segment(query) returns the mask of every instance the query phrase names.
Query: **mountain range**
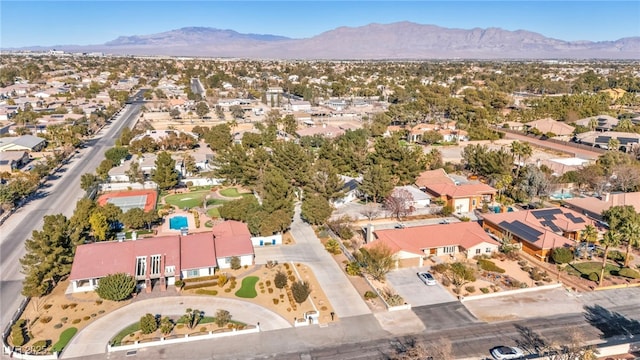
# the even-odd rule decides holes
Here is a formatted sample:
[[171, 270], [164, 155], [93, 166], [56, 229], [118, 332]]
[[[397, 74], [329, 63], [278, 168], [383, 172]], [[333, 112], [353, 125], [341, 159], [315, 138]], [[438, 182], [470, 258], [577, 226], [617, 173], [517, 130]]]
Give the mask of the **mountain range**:
[[[282, 36], [263, 34], [243, 34], [235, 31], [203, 27], [188, 27], [150, 35], [121, 36], [104, 44], [83, 46], [66, 45], [56, 46], [55, 49], [73, 52], [102, 52], [110, 54], [191, 56], [225, 58], [327, 60], [416, 60], [439, 59], [640, 59], [640, 37], [631, 37], [610, 41], [565, 41], [546, 37], [538, 33], [522, 30], [512, 31], [496, 28], [455, 29], [409, 22], [398, 22], [389, 24], [374, 23], [359, 27], [340, 27], [309, 38], [295, 39]], [[44, 47], [29, 47], [21, 50], [44, 50]]]

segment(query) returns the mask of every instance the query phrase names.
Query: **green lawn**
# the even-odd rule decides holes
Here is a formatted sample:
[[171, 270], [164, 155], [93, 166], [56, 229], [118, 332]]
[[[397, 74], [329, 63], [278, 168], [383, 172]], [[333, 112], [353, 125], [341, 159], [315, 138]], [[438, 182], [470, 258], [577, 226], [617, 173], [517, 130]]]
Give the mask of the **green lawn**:
[[253, 194], [249, 193], [239, 193], [237, 188], [229, 188], [218, 191], [220, 194], [226, 197], [234, 197], [249, 196], [253, 196]]
[[210, 191], [198, 191], [192, 192], [170, 195], [165, 198], [165, 202], [172, 205], [176, 206], [181, 209], [186, 207], [191, 208], [202, 206], [204, 199], [206, 195], [210, 194]]
[[208, 199], [207, 202], [207, 206], [211, 206], [224, 204], [226, 201], [227, 200], [217, 199]]
[[259, 277], [255, 276], [247, 276], [242, 281], [241, 288], [234, 294], [237, 296], [243, 298], [254, 298], [257, 296], [257, 292], [255, 288], [256, 283], [259, 281]]
[[207, 215], [212, 218], [219, 218], [220, 216], [220, 215], [219, 211], [217, 207], [215, 207], [207, 210]]
[[[577, 276], [588, 278], [589, 274], [594, 272], [600, 275], [602, 263], [600, 262], [584, 262], [568, 265], [566, 268], [567, 273]], [[617, 274], [617, 272], [621, 268], [612, 264], [607, 263], [605, 270], [605, 276], [611, 276], [611, 273]]]
[[77, 333], [78, 329], [74, 327], [72, 327], [63, 331], [60, 336], [58, 341], [52, 346], [51, 351], [54, 352], [58, 352], [58, 353], [63, 350], [75, 334]]
[[122, 340], [127, 336], [132, 333], [136, 331], [140, 330], [140, 324], [139, 322], [135, 322], [122, 330], [112, 339], [111, 344], [117, 346], [121, 345]]

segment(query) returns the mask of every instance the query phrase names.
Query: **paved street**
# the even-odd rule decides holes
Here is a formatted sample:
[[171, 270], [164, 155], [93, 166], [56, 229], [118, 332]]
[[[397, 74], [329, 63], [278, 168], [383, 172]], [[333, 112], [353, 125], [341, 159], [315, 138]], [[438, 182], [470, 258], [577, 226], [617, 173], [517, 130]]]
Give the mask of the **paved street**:
[[44, 215], [62, 213], [68, 217], [72, 215], [76, 202], [84, 196], [84, 192], [80, 187], [80, 176], [85, 173], [93, 173], [99, 164], [104, 158], [104, 152], [112, 146], [123, 128], [132, 124], [137, 118], [141, 105], [133, 104], [125, 107], [112, 124], [106, 126], [94, 139], [89, 141], [91, 146], [82, 150], [66, 165], [61, 168], [53, 179], [47, 182], [46, 186], [39, 189], [31, 201], [19, 209], [0, 226], [0, 323], [3, 328], [7, 325], [23, 298], [20, 294], [22, 287], [23, 274], [21, 274], [19, 260], [25, 254], [24, 241], [29, 238], [34, 229], [41, 229]]

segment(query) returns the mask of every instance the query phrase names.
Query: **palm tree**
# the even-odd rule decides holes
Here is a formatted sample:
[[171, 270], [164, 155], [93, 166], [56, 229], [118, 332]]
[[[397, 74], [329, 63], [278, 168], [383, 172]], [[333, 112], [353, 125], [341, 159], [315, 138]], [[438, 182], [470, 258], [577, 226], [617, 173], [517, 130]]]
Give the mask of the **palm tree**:
[[607, 259], [608, 253], [610, 248], [619, 246], [621, 242], [621, 238], [620, 234], [614, 231], [610, 230], [604, 234], [602, 239], [600, 241], [600, 245], [604, 246], [604, 250], [602, 266], [601, 273], [599, 278], [599, 282], [598, 286], [602, 285]]
[[517, 159], [517, 165], [518, 163], [517, 170], [518, 168], [517, 175], [521, 167], [521, 162], [525, 160], [532, 155], [532, 148], [528, 143], [524, 143], [517, 141], [512, 142], [510, 151]]
[[636, 216], [632, 221], [628, 221], [622, 226], [621, 231], [622, 236], [626, 239], [626, 252], [624, 262], [624, 267], [628, 267], [630, 256], [631, 248], [640, 246], [640, 217]]
[[592, 225], [590, 224], [585, 226], [581, 233], [581, 240], [586, 242], [587, 244], [596, 242], [598, 234], [597, 229]]

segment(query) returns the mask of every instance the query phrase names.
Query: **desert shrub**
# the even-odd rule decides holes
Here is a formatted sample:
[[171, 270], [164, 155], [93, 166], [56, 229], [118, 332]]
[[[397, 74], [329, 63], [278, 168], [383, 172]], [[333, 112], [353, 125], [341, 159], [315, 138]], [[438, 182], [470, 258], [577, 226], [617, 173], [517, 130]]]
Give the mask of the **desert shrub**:
[[274, 290], [272, 289], [274, 288], [268, 288], [268, 293], [271, 294], [272, 294]]
[[102, 314], [105, 313], [105, 310], [100, 310], [99, 309], [98, 314]]
[[61, 307], [64, 311], [65, 310], [69, 308], [69, 305], [67, 304], [62, 304]]
[[73, 320], [72, 323], [73, 324], [77, 324], [81, 322], [82, 320], [78, 318], [77, 318]]
[[479, 259], [478, 261], [478, 265], [479, 265], [481, 269], [488, 271], [500, 273], [505, 273], [506, 271], [507, 270], [501, 268], [495, 264], [495, 263], [490, 260], [483, 259]]
[[218, 294], [218, 291], [216, 290], [199, 289], [195, 291], [196, 294], [203, 295], [209, 295], [214, 296]]
[[289, 263], [284, 263], [283, 265], [286, 270], [288, 270], [290, 267]]
[[36, 351], [41, 352], [51, 346], [51, 340], [40, 340], [33, 343], [32, 346]]
[[70, 309], [73, 309], [79, 304], [75, 303], [70, 303], [69, 306]]
[[288, 278], [289, 281], [294, 282], [296, 279], [297, 278], [293, 275], [289, 275]]
[[85, 321], [89, 320], [90, 318], [90, 316], [84, 316], [83, 319]]
[[24, 345], [27, 341], [25, 337], [25, 330], [26, 320], [22, 319], [16, 322], [11, 328], [11, 339], [14, 346], [20, 346]]
[[291, 288], [295, 301], [300, 304], [304, 302], [308, 297], [311, 291], [310, 284], [306, 281], [297, 281], [292, 283]]
[[376, 292], [368, 290], [364, 293], [364, 297], [366, 300], [373, 299], [378, 297], [378, 294]]
[[353, 232], [350, 226], [354, 221], [348, 216], [343, 216], [341, 218], [327, 222], [328, 227], [339, 237], [344, 240], [350, 240], [353, 236]]
[[64, 323], [66, 323], [68, 321], [68, 317], [62, 317], [60, 321]]
[[[612, 250], [608, 252], [607, 257], [610, 260], [617, 262], [623, 262], [626, 255], [626, 253], [618, 250]], [[630, 255], [629, 257], [630, 261], [634, 258]]]
[[96, 313], [92, 313], [90, 316], [93, 318], [97, 317], [97, 314]]
[[441, 281], [441, 284], [446, 287], [450, 286], [451, 284], [451, 282], [449, 278], [447, 277], [443, 277]]
[[438, 264], [431, 266], [431, 272], [436, 273], [444, 273], [448, 270], [449, 266], [449, 265], [445, 263], [442, 263]]
[[276, 305], [278, 305], [279, 301], [279, 299], [275, 298], [273, 300], [273, 304]]
[[224, 274], [220, 274], [217, 281], [218, 282], [218, 286], [223, 287], [226, 285], [229, 280], [229, 278]]
[[360, 276], [362, 272], [360, 265], [357, 261], [353, 261], [348, 263], [347, 264], [345, 270], [348, 275], [353, 276]]
[[56, 329], [59, 329], [64, 326], [63, 325], [62, 323], [58, 323], [53, 326], [55, 330]]
[[51, 308], [52, 306], [52, 304], [45, 304], [43, 307], [44, 310], [47, 310]]
[[230, 260], [230, 265], [233, 270], [237, 270], [241, 268], [241, 261], [240, 257], [236, 256], [232, 256]]
[[599, 276], [596, 272], [592, 272], [588, 275], [588, 279], [591, 281], [598, 282], [599, 280]]
[[517, 262], [518, 265], [522, 267], [527, 265], [529, 263], [525, 260], [521, 260]]
[[271, 286], [271, 280], [266, 280], [265, 283], [266, 286], [269, 287]]
[[230, 322], [232, 317], [230, 313], [226, 310], [221, 309], [216, 312], [215, 319], [215, 323], [219, 326], [217, 327], [222, 327]]
[[340, 245], [338, 241], [334, 239], [330, 239], [326, 242], [325, 247], [325, 249], [330, 253], [334, 255], [339, 255], [342, 251], [340, 247]]
[[160, 322], [160, 326], [159, 327], [162, 334], [165, 335], [169, 334], [173, 330], [174, 324], [172, 320], [167, 317], [163, 317]]
[[176, 280], [174, 284], [176, 288], [182, 288], [184, 286], [185, 282], [182, 280]]
[[475, 287], [473, 286], [466, 286], [465, 289], [468, 293], [472, 293], [475, 292]]
[[540, 268], [532, 268], [530, 272], [530, 278], [535, 281], [539, 281], [543, 279], [547, 274], [539, 269]]
[[39, 321], [44, 324], [45, 324], [49, 323], [52, 319], [52, 316], [47, 316], [40, 318]]
[[225, 291], [223, 292], [227, 293], [231, 292], [232, 289], [230, 288], [228, 288], [223, 290]]
[[95, 301], [96, 306], [97, 305], [101, 305], [103, 302], [103, 300], [101, 299], [99, 299]]
[[287, 275], [283, 272], [278, 270], [274, 277], [274, 284], [276, 288], [280, 289], [284, 288], [287, 284], [288, 280]]
[[568, 248], [560, 247], [562, 248], [556, 248], [552, 249], [552, 256], [551, 256], [555, 264], [563, 264], [568, 263], [572, 261], [574, 257], [574, 254], [572, 250]]
[[630, 268], [623, 268], [618, 271], [618, 276], [626, 277], [629, 278], [636, 279], [640, 278], [640, 273]]
[[100, 280], [98, 286], [95, 291], [102, 299], [105, 299], [115, 301], [121, 301], [129, 298], [135, 289], [136, 281], [133, 277], [125, 273], [115, 273], [117, 274], [108, 275]]
[[489, 289], [485, 287], [478, 289], [484, 294], [486, 294], [490, 292], [490, 289]]

